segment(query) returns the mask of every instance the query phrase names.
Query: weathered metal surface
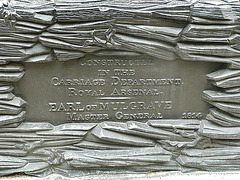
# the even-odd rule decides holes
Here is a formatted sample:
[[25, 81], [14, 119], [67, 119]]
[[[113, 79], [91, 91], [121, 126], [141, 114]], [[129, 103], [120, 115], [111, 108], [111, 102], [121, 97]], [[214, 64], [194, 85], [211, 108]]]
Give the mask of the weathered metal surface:
[[[178, 170], [185, 172], [198, 170], [221, 171], [239, 170], [240, 122], [240, 2], [236, 0], [186, 0], [182, 1], [174, 0], [159, 1], [133, 0], [129, 1], [89, 0], [80, 1], [50, 0], [35, 1], [8, 0], [0, 2], [0, 154], [0, 175], [5, 175], [23, 172], [30, 175], [43, 176], [54, 172], [68, 176], [109, 172], [142, 172], [172, 170]], [[85, 108], [82, 113], [86, 119], [67, 118], [68, 113], [79, 113], [81, 104]], [[126, 116], [116, 116], [116, 112], [122, 112]], [[152, 83], [146, 84], [148, 78]], [[109, 110], [107, 103], [113, 107]], [[104, 101], [104, 107], [99, 108]], [[118, 88], [114, 91], [114, 84]], [[150, 97], [146, 95], [149, 90]]]

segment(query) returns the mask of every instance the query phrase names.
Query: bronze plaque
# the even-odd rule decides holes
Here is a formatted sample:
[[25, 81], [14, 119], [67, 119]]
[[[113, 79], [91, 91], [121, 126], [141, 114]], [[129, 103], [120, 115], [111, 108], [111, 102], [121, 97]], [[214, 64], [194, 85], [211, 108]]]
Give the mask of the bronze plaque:
[[202, 101], [202, 94], [203, 90], [213, 88], [206, 79], [206, 74], [220, 68], [221, 64], [195, 62], [175, 61], [167, 61], [147, 56], [143, 57], [139, 56], [134, 58], [128, 57], [115, 57], [113, 55], [110, 57], [88, 56], [78, 60], [62, 63], [57, 61], [44, 64], [25, 64], [26, 72], [24, 76], [15, 86], [15, 92], [27, 101], [26, 110], [26, 121], [39, 122], [49, 122], [55, 125], [70, 122], [82, 123], [91, 122], [114, 121], [125, 121], [134, 120], [139, 121], [153, 119], [201, 119], [205, 117], [210, 107], [208, 103]]
[[56, 173], [71, 177], [91, 174], [151, 172], [156, 171], [177, 171], [186, 172], [203, 170], [210, 171], [225, 171], [240, 170], [240, 40], [240, 2], [236, 0], [184, 0], [48, 0], [34, 1], [30, 0], [7, 0], [0, 3], [0, 176], [19, 173], [37, 176], [45, 176], [52, 173]]

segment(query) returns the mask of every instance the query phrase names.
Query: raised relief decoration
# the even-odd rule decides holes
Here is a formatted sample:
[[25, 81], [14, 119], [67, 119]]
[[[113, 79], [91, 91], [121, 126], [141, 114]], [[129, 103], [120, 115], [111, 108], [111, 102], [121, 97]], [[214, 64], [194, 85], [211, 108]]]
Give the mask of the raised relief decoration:
[[97, 0], [40, 0], [5, 0], [0, 3], [0, 135], [0, 175], [20, 173], [37, 176], [44, 176], [55, 173], [71, 177], [89, 174], [146, 172], [159, 171], [178, 171], [187, 172], [203, 170], [212, 171], [240, 170], [240, 80], [240, 0]]

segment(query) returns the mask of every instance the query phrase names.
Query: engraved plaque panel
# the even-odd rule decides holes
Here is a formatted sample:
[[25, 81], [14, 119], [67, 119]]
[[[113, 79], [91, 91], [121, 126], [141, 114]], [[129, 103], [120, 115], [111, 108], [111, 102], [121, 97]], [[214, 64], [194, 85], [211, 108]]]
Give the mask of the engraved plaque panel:
[[206, 89], [211, 89], [210, 84], [206, 79], [206, 74], [220, 68], [221, 64], [210, 63], [175, 61], [166, 61], [146, 56], [139, 56], [134, 58], [128, 57], [107, 57], [89, 56], [75, 61], [62, 63], [58, 61], [45, 64], [25, 64], [26, 71], [25, 75], [16, 85], [15, 91], [28, 102], [26, 108], [27, 112], [26, 121], [40, 122], [45, 121], [55, 124], [59, 124], [69, 122], [87, 122], [116, 121], [142, 120], [157, 119], [181, 119], [187, 118], [187, 113], [192, 113], [197, 115], [189, 119], [201, 119], [207, 115], [210, 105], [202, 100], [202, 92]]
[[240, 148], [240, 6], [239, 0], [221, 0], [217, 1], [207, 0], [151, 0], [38, 0], [7, 0], [0, 3], [0, 137], [0, 175], [19, 173], [41, 176], [57, 173], [72, 177], [87, 174], [147, 172], [168, 170], [185, 172], [202, 170], [213, 171], [240, 170], [239, 154]]

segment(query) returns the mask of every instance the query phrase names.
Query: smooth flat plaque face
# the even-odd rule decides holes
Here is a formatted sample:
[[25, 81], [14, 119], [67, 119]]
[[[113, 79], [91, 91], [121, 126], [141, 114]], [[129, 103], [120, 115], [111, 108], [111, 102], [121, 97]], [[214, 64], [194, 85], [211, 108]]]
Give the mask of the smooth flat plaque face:
[[[43, 122], [50, 122], [54, 124], [59, 124], [69, 122], [78, 122], [76, 123], [111, 121], [125, 121], [134, 120], [139, 121], [153, 119], [182, 119], [180, 118], [202, 119], [208, 112], [209, 107], [208, 103], [202, 101], [202, 90], [212, 88], [205, 75], [219, 68], [221, 64], [212, 63], [186, 62], [180, 60], [176, 61], [166, 61], [146, 56], [139, 56], [134, 58], [124, 57], [108, 57], [89, 56], [75, 61], [62, 63], [57, 61], [45, 64], [25, 64], [26, 71], [25, 75], [15, 86], [15, 91], [24, 98], [27, 102], [26, 108], [27, 112], [26, 121]], [[187, 113], [191, 113], [193, 117], [187, 117]]]

